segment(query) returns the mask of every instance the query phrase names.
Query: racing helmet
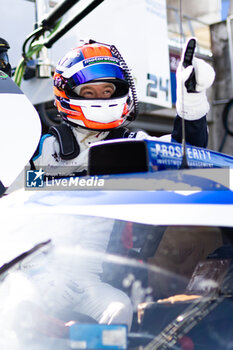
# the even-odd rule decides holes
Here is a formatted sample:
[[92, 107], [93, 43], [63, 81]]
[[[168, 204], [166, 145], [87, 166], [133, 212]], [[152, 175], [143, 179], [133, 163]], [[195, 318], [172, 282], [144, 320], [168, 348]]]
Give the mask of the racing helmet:
[[7, 52], [10, 47], [8, 43], [5, 39], [1, 38], [0, 39], [0, 70], [4, 72], [10, 76], [11, 76], [11, 66], [9, 62], [8, 54]]
[[[106, 130], [119, 127], [127, 120], [135, 120], [137, 105], [135, 88], [132, 82], [134, 80], [129, 76], [128, 68], [120, 55], [118, 50], [113, 46], [90, 41], [90, 42], [72, 49], [59, 61], [54, 74], [54, 87], [55, 103], [61, 117], [67, 122], [72, 125], [94, 130]], [[105, 82], [111, 83], [114, 87], [114, 91], [110, 98], [84, 98], [78, 94], [82, 86], [89, 84], [99, 84]], [[130, 97], [130, 89], [132, 90]]]

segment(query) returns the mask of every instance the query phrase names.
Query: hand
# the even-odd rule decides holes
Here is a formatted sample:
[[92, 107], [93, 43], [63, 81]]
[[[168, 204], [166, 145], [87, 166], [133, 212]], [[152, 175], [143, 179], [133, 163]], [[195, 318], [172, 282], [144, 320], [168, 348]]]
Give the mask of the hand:
[[195, 38], [190, 38], [187, 42], [183, 51], [180, 63], [179, 63], [176, 74], [177, 86], [177, 96], [176, 107], [178, 115], [183, 118], [187, 120], [197, 120], [206, 115], [209, 110], [209, 104], [206, 95], [206, 91], [213, 83], [215, 77], [215, 73], [212, 67], [207, 63], [203, 60], [194, 57], [195, 45], [196, 41]]

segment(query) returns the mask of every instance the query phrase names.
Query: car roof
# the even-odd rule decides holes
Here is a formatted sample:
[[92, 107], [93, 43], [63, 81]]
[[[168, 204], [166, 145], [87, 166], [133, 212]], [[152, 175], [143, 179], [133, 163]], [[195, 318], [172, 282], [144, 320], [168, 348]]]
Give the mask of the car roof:
[[[117, 175], [110, 175], [101, 177], [106, 181], [106, 187], [100, 188], [95, 187], [75, 188], [52, 188], [48, 186], [40, 190], [17, 191], [1, 199], [0, 204], [1, 210], [44, 213], [71, 214], [89, 215], [159, 225], [200, 225], [223, 226], [233, 226], [233, 193], [230, 187], [230, 181], [231, 169], [188, 169], [186, 170], [168, 170], [152, 173]], [[134, 188], [131, 184], [142, 186], [140, 190]], [[116, 189], [123, 185], [123, 189]], [[144, 183], [146, 190], [143, 189]]]

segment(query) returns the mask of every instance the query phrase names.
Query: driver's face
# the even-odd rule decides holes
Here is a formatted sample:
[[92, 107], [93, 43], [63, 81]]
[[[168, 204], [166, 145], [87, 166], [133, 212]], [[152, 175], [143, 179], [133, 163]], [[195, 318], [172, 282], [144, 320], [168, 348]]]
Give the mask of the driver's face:
[[99, 85], [93, 84], [84, 85], [81, 89], [79, 93], [79, 96], [89, 99], [94, 99], [99, 98], [106, 99], [112, 97], [115, 91], [115, 87], [114, 84], [105, 82], [101, 83], [97, 84]]

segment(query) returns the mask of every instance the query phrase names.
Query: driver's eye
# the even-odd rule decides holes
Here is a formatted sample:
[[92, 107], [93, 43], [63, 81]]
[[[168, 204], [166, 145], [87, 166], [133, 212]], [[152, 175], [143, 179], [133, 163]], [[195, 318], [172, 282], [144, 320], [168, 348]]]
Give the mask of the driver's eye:
[[112, 90], [114, 89], [107, 89], [102, 93], [105, 95], [109, 95], [111, 97], [114, 91]]
[[80, 93], [80, 96], [87, 98], [91, 98], [95, 96], [94, 92], [89, 90], [84, 90], [84, 91]]

